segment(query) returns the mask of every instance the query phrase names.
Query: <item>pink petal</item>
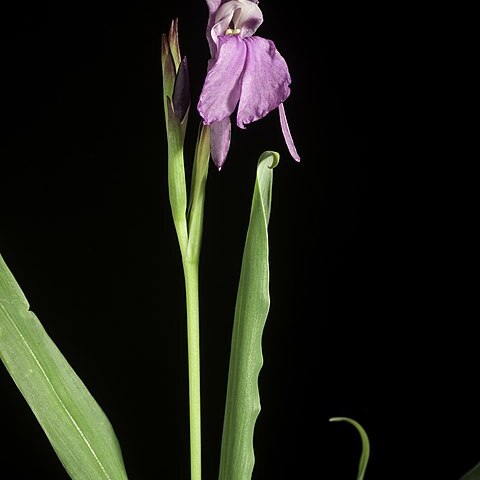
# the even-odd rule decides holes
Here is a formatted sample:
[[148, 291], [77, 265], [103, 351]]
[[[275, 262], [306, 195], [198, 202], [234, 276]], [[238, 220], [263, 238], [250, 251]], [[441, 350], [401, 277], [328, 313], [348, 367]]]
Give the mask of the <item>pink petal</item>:
[[217, 36], [213, 30], [215, 23], [216, 12], [220, 7], [224, 0], [207, 0], [207, 3], [209, 11], [209, 16], [207, 24], [206, 34], [207, 40], [209, 46], [210, 52], [212, 58], [215, 56], [217, 48], [216, 46], [217, 40]]
[[237, 115], [237, 125], [242, 128], [247, 124], [264, 117], [288, 98], [290, 91], [289, 87], [291, 80], [286, 62], [276, 49], [273, 42], [257, 36], [243, 38], [247, 48], [247, 52], [241, 85], [241, 92]]
[[210, 70], [208, 71], [198, 104], [198, 110], [203, 119], [205, 124], [211, 124], [219, 121], [229, 116], [234, 110], [240, 98], [240, 80], [242, 73], [246, 55], [246, 46], [245, 41], [235, 34], [234, 36], [222, 36], [218, 38], [219, 42], [219, 48], [218, 55]]
[[225, 161], [230, 146], [231, 132], [231, 125], [230, 118], [227, 117], [220, 121], [211, 124], [210, 129], [211, 159], [220, 171]]
[[207, 5], [211, 13], [215, 13], [218, 9], [220, 6], [222, 2], [222, 0], [206, 0]]

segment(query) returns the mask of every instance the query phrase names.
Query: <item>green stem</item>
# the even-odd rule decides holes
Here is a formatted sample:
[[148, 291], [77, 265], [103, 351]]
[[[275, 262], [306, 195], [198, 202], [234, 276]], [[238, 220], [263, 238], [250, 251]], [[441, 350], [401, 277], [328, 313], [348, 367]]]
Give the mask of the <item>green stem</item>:
[[206, 181], [210, 151], [210, 143], [209, 128], [201, 125], [199, 130], [193, 166], [190, 202], [187, 215], [186, 188], [183, 155], [183, 133], [167, 98], [169, 126], [167, 127], [169, 148], [168, 155], [168, 176], [169, 194], [173, 217], [181, 252], [185, 283], [187, 318], [189, 396], [190, 440], [191, 480], [201, 480], [201, 406], [200, 381], [199, 304], [198, 277], [199, 261], [203, 223], [203, 217]]
[[190, 420], [191, 472], [191, 480], [201, 480], [201, 403], [200, 380], [200, 360], [198, 272], [202, 233], [206, 182], [208, 170], [210, 150], [210, 137], [209, 128], [201, 124], [198, 133], [192, 176], [190, 201], [187, 218], [188, 230], [188, 242], [186, 248], [182, 252], [182, 260], [184, 272], [186, 289], [188, 351], [189, 385]]
[[200, 382], [200, 353], [199, 330], [199, 307], [198, 284], [198, 262], [191, 262], [183, 260], [183, 264], [185, 280], [187, 315], [188, 366], [189, 376], [189, 401], [190, 423], [190, 449], [191, 471], [191, 480], [201, 480], [201, 405]]

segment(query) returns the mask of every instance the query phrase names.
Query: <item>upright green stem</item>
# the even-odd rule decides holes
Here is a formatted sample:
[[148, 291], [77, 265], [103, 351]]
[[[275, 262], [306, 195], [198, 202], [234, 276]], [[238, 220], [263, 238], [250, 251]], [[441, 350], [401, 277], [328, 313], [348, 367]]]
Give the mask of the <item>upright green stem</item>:
[[189, 375], [190, 427], [191, 464], [191, 480], [201, 480], [201, 402], [200, 379], [200, 350], [199, 327], [199, 306], [198, 273], [203, 224], [205, 193], [210, 151], [210, 137], [209, 128], [201, 124], [198, 134], [192, 176], [190, 201], [188, 211], [188, 242], [186, 250], [182, 254], [182, 260], [185, 278], [187, 317], [188, 359]]
[[184, 259], [183, 266], [185, 279], [187, 318], [188, 363], [189, 387], [190, 440], [191, 480], [201, 480], [201, 403], [200, 380], [200, 353], [199, 330], [199, 307], [198, 284], [198, 262], [190, 262]]
[[173, 218], [181, 252], [185, 283], [187, 315], [188, 367], [189, 389], [190, 443], [191, 475], [191, 480], [201, 480], [201, 402], [200, 379], [199, 305], [198, 274], [200, 250], [201, 244], [206, 181], [208, 170], [210, 150], [210, 141], [209, 128], [200, 124], [193, 166], [190, 201], [187, 209], [187, 199], [183, 153], [183, 147], [185, 123], [179, 122], [174, 111], [170, 98], [166, 97], [165, 102], [167, 126], [168, 154], [168, 178], [169, 196]]
[[168, 184], [170, 204], [181, 253], [185, 282], [187, 318], [188, 364], [189, 393], [191, 480], [201, 480], [201, 407], [200, 372], [199, 311], [198, 270], [202, 233], [205, 190], [210, 152], [210, 128], [200, 123], [194, 159], [189, 202], [187, 206], [187, 196], [183, 148], [190, 105], [188, 73], [186, 58], [182, 61], [178, 39], [178, 20], [172, 22], [169, 33], [162, 35], [162, 61], [163, 93], [168, 149]]

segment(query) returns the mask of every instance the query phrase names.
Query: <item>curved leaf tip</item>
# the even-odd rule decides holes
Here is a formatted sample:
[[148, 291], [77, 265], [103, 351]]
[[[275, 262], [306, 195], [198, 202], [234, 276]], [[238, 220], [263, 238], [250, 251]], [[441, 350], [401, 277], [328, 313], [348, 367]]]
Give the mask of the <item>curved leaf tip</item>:
[[258, 165], [259, 165], [265, 162], [270, 162], [271, 158], [271, 162], [268, 168], [272, 169], [276, 167], [278, 165], [280, 157], [279, 153], [274, 151], [264, 151], [260, 157], [259, 156]]
[[328, 420], [331, 422], [338, 422], [342, 421], [347, 422], [354, 426], [360, 434], [362, 445], [362, 451], [360, 459], [357, 477], [357, 480], [363, 480], [368, 462], [370, 453], [370, 445], [367, 433], [364, 429], [359, 423], [354, 420], [347, 417], [333, 417]]

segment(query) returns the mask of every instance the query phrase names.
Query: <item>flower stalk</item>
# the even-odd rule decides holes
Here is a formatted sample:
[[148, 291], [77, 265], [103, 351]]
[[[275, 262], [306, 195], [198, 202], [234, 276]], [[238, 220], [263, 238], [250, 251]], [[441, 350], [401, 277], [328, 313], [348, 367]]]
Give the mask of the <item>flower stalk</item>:
[[168, 182], [170, 203], [181, 254], [185, 283], [185, 290], [187, 313], [187, 326], [190, 438], [190, 458], [191, 480], [201, 480], [201, 395], [200, 370], [199, 305], [198, 272], [201, 241], [203, 226], [203, 216], [206, 182], [210, 152], [210, 134], [208, 126], [201, 125], [198, 135], [193, 167], [190, 197], [187, 210], [187, 190], [186, 186], [183, 148], [190, 104], [187, 59], [181, 59], [178, 38], [178, 23], [175, 19], [171, 25], [169, 33], [162, 36], [162, 63], [164, 102], [167, 135], [168, 157]]

